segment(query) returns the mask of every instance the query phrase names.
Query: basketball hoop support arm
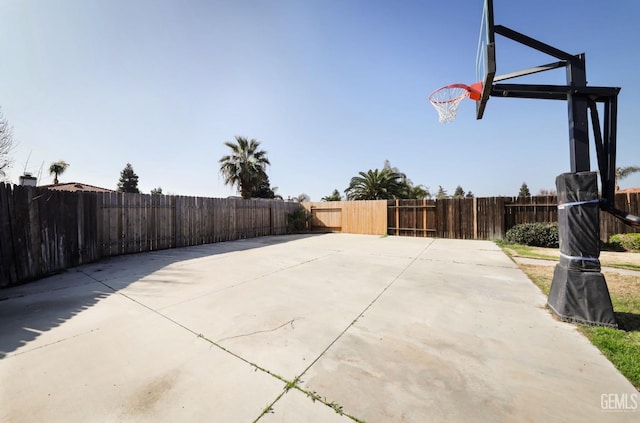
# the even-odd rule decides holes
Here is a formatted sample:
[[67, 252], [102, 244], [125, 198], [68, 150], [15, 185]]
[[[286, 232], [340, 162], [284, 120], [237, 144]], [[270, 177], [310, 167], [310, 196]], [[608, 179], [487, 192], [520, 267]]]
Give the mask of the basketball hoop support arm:
[[[591, 117], [602, 189], [601, 209], [610, 213], [627, 224], [633, 226], [640, 226], [640, 218], [615, 208], [616, 135], [617, 129], [617, 98], [620, 87], [588, 87], [586, 77], [586, 63], [584, 54], [573, 55], [541, 42], [502, 25], [495, 25], [495, 33], [556, 58], [560, 61], [494, 77], [494, 82], [559, 68], [566, 67], [567, 85], [494, 84], [490, 96], [554, 100], [566, 100], [568, 104], [571, 170], [572, 173], [590, 170], [588, 122], [588, 110]], [[597, 103], [604, 103], [604, 131], [601, 131]]]
[[[570, 146], [571, 172], [590, 171], [589, 142], [587, 112], [587, 103], [584, 99], [569, 92], [566, 97], [568, 103]], [[554, 57], [561, 60], [567, 68], [567, 85], [574, 87], [587, 87], [585, 59], [585, 54], [573, 55], [501, 25], [496, 25], [494, 29], [496, 33], [526, 46]], [[533, 73], [533, 68], [527, 72]], [[563, 66], [558, 63], [558, 67]]]

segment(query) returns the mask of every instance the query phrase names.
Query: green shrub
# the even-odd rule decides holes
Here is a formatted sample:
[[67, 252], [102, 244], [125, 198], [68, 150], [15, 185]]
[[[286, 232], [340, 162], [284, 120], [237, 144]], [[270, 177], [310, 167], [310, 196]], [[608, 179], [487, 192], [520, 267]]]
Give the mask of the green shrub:
[[609, 239], [609, 243], [612, 247], [621, 249], [627, 251], [640, 251], [640, 233], [628, 233], [624, 234], [618, 234], [612, 235]]
[[559, 244], [558, 231], [558, 223], [528, 223], [526, 224], [519, 224], [507, 231], [505, 238], [508, 242], [531, 246], [551, 248], [558, 248]]
[[308, 231], [310, 230], [310, 225], [312, 217], [311, 215], [307, 213], [305, 209], [301, 207], [292, 212], [287, 215], [288, 231], [291, 233], [296, 233]]

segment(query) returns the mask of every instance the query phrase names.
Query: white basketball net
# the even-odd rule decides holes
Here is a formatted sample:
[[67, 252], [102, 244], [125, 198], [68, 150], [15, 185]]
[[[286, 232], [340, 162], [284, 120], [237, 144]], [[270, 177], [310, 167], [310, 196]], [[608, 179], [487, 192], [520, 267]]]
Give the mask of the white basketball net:
[[470, 95], [468, 88], [462, 84], [458, 85], [454, 85], [443, 87], [433, 92], [429, 97], [431, 103], [437, 111], [439, 115], [439, 123], [447, 123], [453, 121], [456, 117], [457, 109], [461, 101]]

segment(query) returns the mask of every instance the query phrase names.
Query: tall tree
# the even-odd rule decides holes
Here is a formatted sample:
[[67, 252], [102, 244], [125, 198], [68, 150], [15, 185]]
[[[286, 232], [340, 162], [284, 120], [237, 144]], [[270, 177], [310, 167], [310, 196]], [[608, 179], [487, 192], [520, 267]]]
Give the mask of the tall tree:
[[441, 186], [440, 185], [438, 191], [436, 195], [436, 199], [445, 199], [449, 197], [447, 191]]
[[402, 176], [389, 168], [384, 168], [381, 170], [376, 169], [365, 172], [359, 172], [358, 176], [353, 177], [350, 182], [349, 186], [345, 191], [348, 200], [373, 200], [402, 198], [402, 192], [405, 187], [402, 181]]
[[150, 193], [152, 195], [163, 195], [163, 192], [161, 187], [157, 187], [157, 188], [152, 189]]
[[127, 163], [125, 167], [121, 172], [120, 178], [118, 184], [118, 191], [128, 193], [139, 193], [138, 184], [139, 176], [135, 173], [131, 164]]
[[401, 182], [412, 184], [410, 180], [407, 178], [406, 174], [402, 172], [396, 167], [392, 167], [389, 160], [385, 160], [383, 165], [383, 169], [385, 169], [389, 170], [398, 175], [398, 179], [399, 178]]
[[236, 137], [236, 143], [230, 142], [223, 143], [231, 150], [231, 153], [222, 157], [219, 161], [220, 165], [220, 172], [224, 179], [225, 185], [237, 186], [243, 199], [251, 198], [251, 193], [255, 191], [263, 182], [263, 180], [266, 176], [266, 168], [270, 163], [267, 157], [267, 152], [263, 150], [259, 150], [260, 142], [254, 139], [248, 140], [243, 137]]
[[530, 191], [526, 183], [527, 182], [523, 182], [520, 188], [520, 190], [518, 194], [518, 197], [530, 197], [531, 195]]
[[336, 189], [335, 188], [332, 194], [328, 196], [322, 197], [321, 201], [328, 201], [326, 202], [333, 201], [341, 201], [342, 199], [340, 192]]
[[392, 167], [389, 160], [385, 160], [384, 163], [383, 168], [391, 171], [398, 175], [398, 183], [400, 184], [401, 188], [395, 197], [405, 199], [417, 199], [430, 198], [431, 194], [428, 188], [421, 185], [414, 185], [412, 181], [408, 178], [406, 174], [402, 172], [396, 167]]
[[405, 190], [405, 194], [402, 198], [411, 199], [430, 199], [432, 195], [431, 194], [428, 187], [421, 185], [413, 185], [410, 181], [407, 185]]
[[4, 180], [7, 176], [6, 172], [13, 165], [13, 159], [10, 155], [13, 149], [13, 136], [12, 129], [9, 125], [7, 120], [3, 116], [0, 109], [0, 181]]
[[[262, 179], [260, 183], [250, 194], [250, 198], [261, 198], [272, 199], [276, 198], [276, 194], [273, 189], [270, 185], [269, 177], [265, 174]], [[274, 188], [277, 189], [277, 187]]]
[[271, 186], [270, 188], [274, 195], [273, 199], [282, 200], [283, 200], [282, 194], [281, 196], [278, 192], [278, 190], [279, 188], [276, 186]]
[[59, 160], [59, 161], [52, 163], [49, 168], [49, 173], [50, 175], [54, 175], [54, 184], [58, 184], [59, 183], [58, 176], [64, 173], [69, 166], [69, 164], [62, 160]]
[[467, 198], [474, 198], [475, 195], [471, 192], [473, 191], [468, 191], [465, 196]]
[[311, 201], [310, 200], [310, 196], [305, 193], [301, 193], [301, 194], [294, 198], [294, 200], [300, 203], [307, 202]]
[[465, 192], [461, 186], [459, 185], [458, 185], [455, 190], [453, 196], [455, 198], [463, 198], [465, 194]]
[[617, 167], [615, 172], [616, 184], [615, 190], [617, 191], [620, 189], [618, 181], [627, 177], [634, 173], [639, 172], [640, 172], [640, 167], [636, 166], [629, 166], [625, 167]]

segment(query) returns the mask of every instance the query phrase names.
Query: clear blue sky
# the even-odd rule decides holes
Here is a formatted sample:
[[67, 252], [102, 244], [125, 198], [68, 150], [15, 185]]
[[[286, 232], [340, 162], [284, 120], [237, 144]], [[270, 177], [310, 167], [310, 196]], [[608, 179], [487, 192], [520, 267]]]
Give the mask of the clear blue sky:
[[[3, 0], [0, 15], [0, 106], [18, 141], [10, 177], [15, 183], [25, 168], [36, 176], [44, 163], [40, 184], [52, 183], [47, 170], [51, 162], [63, 159], [71, 165], [61, 179], [115, 188], [121, 171], [129, 161], [140, 178], [139, 187], [145, 193], [160, 185], [165, 193], [217, 197], [237, 194], [220, 178], [218, 159], [228, 152], [223, 143], [238, 135], [260, 140], [272, 164], [268, 172], [272, 184], [284, 198], [305, 193], [317, 201], [337, 188], [342, 192], [358, 172], [382, 167], [384, 159], [435, 193], [441, 184], [451, 195], [457, 184], [479, 196], [516, 195], [523, 180], [535, 195], [541, 188], [554, 189], [555, 176], [570, 169], [566, 102], [491, 98], [483, 120], [476, 121], [474, 103], [465, 100], [455, 122], [441, 126], [427, 97], [430, 92], [446, 83], [473, 83], [482, 1], [260, 0], [190, 1], [142, 0]], [[640, 0], [560, 0], [513, 1], [495, 0], [495, 21], [573, 54], [586, 52], [588, 84], [623, 87], [619, 98], [618, 165], [640, 165]], [[497, 36], [498, 74], [556, 61]], [[519, 81], [565, 84], [563, 68]], [[640, 186], [640, 174], [622, 181], [621, 187]]]

